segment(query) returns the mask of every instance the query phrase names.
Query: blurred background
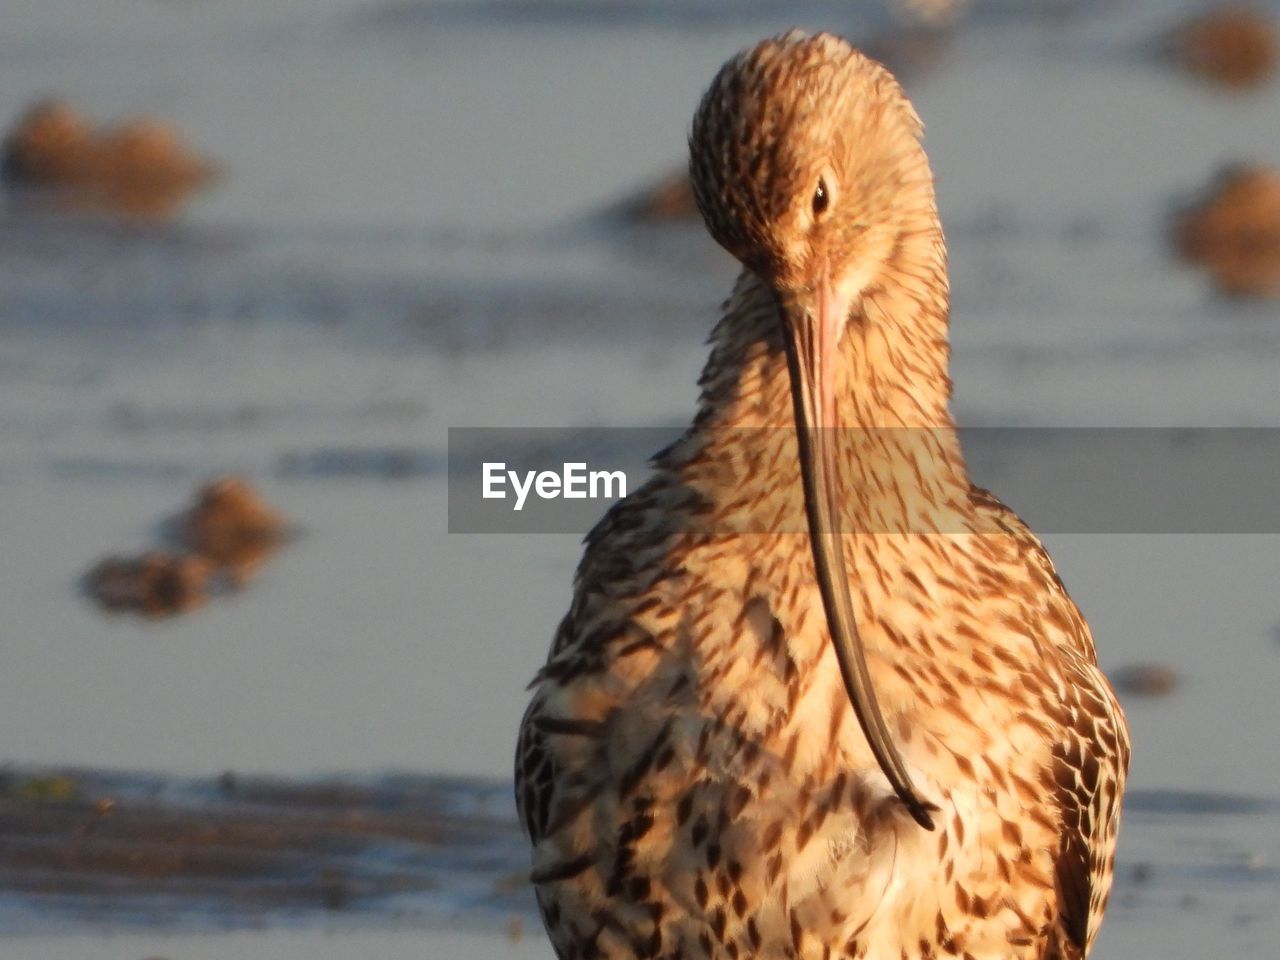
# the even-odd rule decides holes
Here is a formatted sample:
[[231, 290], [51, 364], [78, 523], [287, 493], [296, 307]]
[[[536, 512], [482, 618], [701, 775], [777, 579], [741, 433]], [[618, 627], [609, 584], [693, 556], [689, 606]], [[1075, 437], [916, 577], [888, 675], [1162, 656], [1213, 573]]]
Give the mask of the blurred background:
[[[970, 3], [728, 0], [5, 0], [0, 38], [0, 122], [6, 129], [0, 259], [0, 954], [30, 957], [551, 957], [523, 878], [527, 855], [509, 796], [510, 764], [525, 692], [569, 599], [577, 537], [449, 535], [445, 522], [449, 426], [653, 426], [688, 420], [707, 334], [736, 271], [691, 214], [681, 172], [690, 115], [716, 68], [741, 47], [791, 26], [839, 31], [895, 69], [924, 119], [952, 261], [954, 412], [965, 426], [1280, 427], [1280, 80], [1273, 76], [1280, 3], [1256, 2], [1248, 12], [1180, 0], [974, 0]], [[1115, 892], [1097, 958], [1272, 956], [1280, 936], [1280, 536], [1054, 534], [1045, 538], [1129, 710], [1135, 752]]]

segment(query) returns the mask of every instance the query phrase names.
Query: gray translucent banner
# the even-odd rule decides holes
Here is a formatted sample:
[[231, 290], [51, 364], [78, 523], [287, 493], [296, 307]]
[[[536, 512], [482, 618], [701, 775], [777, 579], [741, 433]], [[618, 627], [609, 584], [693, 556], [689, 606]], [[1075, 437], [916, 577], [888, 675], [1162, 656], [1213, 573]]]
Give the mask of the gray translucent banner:
[[[1039, 533], [1280, 533], [1280, 428], [970, 428], [957, 431], [972, 482], [988, 489]], [[633, 498], [652, 474], [651, 456], [683, 437], [684, 428], [450, 428], [448, 443], [448, 528], [451, 533], [586, 533], [623, 494]], [[736, 428], [699, 433], [699, 446], [679, 450], [698, 465], [664, 500], [681, 506], [658, 510], [673, 533], [726, 534], [804, 533], [807, 529], [800, 499], [793, 430]], [[834, 430], [831, 439], [844, 456], [844, 490], [860, 492], [861, 502], [840, 520], [844, 532], [915, 533], [1005, 532], [1004, 518], [990, 506], [976, 512], [931, 495], [935, 479], [955, 476], [945, 465], [950, 436], [931, 430]]]

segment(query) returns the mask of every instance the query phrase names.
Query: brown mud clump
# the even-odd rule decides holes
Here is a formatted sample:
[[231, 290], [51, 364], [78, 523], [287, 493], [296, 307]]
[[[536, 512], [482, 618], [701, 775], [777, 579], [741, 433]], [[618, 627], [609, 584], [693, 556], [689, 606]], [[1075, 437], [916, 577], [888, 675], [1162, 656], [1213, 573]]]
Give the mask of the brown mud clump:
[[896, 17], [904, 22], [914, 24], [923, 24], [934, 28], [953, 25], [967, 13], [971, 0], [894, 0], [891, 8]]
[[886, 65], [898, 79], [907, 86], [942, 67], [946, 62], [951, 51], [956, 32], [951, 23], [935, 23], [894, 30], [868, 40], [862, 48], [865, 55]]
[[17, 122], [6, 138], [3, 150], [3, 177], [6, 185], [34, 202], [58, 209], [84, 210], [150, 219], [169, 218], [194, 191], [208, 184], [216, 175], [215, 167], [198, 156], [171, 125], [148, 118], [134, 119], [109, 128], [94, 129], [86, 118], [65, 101], [38, 102]]
[[282, 545], [286, 536], [287, 524], [283, 517], [266, 503], [244, 478], [230, 476], [215, 481], [198, 490], [196, 502], [182, 520], [182, 539], [187, 547], [222, 568], [237, 584], [246, 583]]
[[1165, 696], [1171, 694], [1177, 686], [1178, 678], [1173, 668], [1163, 664], [1151, 663], [1134, 665], [1120, 671], [1115, 675], [1116, 687], [1123, 691], [1136, 696], [1153, 697]]
[[204, 605], [209, 599], [214, 567], [209, 561], [199, 556], [153, 551], [137, 557], [108, 557], [97, 564], [86, 576], [86, 590], [103, 608], [113, 611], [131, 611], [158, 618], [180, 614]]
[[1260, 85], [1274, 70], [1279, 44], [1275, 27], [1264, 15], [1244, 7], [1226, 6], [1193, 18], [1174, 28], [1168, 38], [1167, 50], [1172, 60], [1191, 73], [1211, 82], [1230, 89], [1244, 89]]
[[1233, 296], [1280, 296], [1280, 171], [1246, 167], [1232, 167], [1220, 173], [1205, 197], [1175, 214], [1172, 227], [1173, 244], [1183, 258], [1208, 268], [1220, 289]]
[[197, 491], [194, 505], [166, 525], [171, 549], [148, 552], [136, 557], [111, 556], [97, 564], [85, 577], [85, 592], [106, 610], [136, 612], [153, 617], [172, 616], [198, 608], [216, 596], [228, 594], [246, 585], [288, 538], [288, 523], [242, 478], [231, 476], [213, 481]]
[[687, 170], [681, 168], [671, 172], [626, 200], [620, 205], [619, 213], [625, 221], [638, 223], [660, 223], [697, 220], [699, 215]]

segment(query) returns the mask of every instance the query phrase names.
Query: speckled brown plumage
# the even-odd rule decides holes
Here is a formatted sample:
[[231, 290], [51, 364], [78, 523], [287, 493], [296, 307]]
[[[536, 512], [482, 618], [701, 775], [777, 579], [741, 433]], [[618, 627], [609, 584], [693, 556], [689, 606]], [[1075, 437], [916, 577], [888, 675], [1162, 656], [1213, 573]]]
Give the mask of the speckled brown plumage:
[[[516, 760], [517, 800], [533, 845], [533, 879], [549, 933], [560, 960], [656, 958], [1061, 958], [1082, 958], [1097, 932], [1108, 893], [1128, 750], [1125, 721], [1096, 662], [1089, 630], [1036, 538], [1014, 514], [969, 480], [949, 414], [945, 252], [917, 118], [890, 75], [835, 37], [791, 35], [764, 42], [725, 65], [700, 106], [691, 139], [695, 192], [712, 234], [746, 265], [713, 335], [698, 414], [683, 438], [656, 457], [653, 479], [609, 512], [588, 537], [572, 603], [534, 685]], [[933, 831], [914, 820], [871, 753], [838, 667], [811, 552], [781, 305], [808, 292], [823, 277], [843, 316], [829, 375], [839, 429], [831, 440], [850, 596], [876, 697], [913, 781], [931, 806]]]

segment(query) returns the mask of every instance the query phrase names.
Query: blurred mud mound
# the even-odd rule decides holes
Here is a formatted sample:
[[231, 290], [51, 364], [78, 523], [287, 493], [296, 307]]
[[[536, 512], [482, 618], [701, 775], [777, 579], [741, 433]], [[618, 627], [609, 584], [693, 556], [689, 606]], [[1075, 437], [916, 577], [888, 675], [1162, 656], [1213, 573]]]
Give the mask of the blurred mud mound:
[[1233, 296], [1280, 296], [1280, 171], [1247, 167], [1232, 167], [1222, 172], [1202, 199], [1176, 213], [1173, 222], [1172, 237], [1175, 248], [1185, 259], [1208, 268], [1220, 289]]
[[864, 42], [858, 46], [866, 56], [886, 66], [909, 92], [913, 83], [944, 66], [958, 26], [950, 21], [941, 21], [887, 32]]
[[683, 167], [672, 171], [651, 185], [641, 190], [620, 204], [617, 213], [625, 221], [635, 223], [689, 222], [699, 219], [699, 215], [688, 173]]
[[1133, 665], [1115, 672], [1113, 676], [1117, 688], [1123, 692], [1138, 696], [1155, 697], [1166, 696], [1174, 692], [1178, 684], [1178, 675], [1171, 666], [1157, 663]]
[[895, 15], [905, 22], [939, 26], [955, 23], [968, 11], [970, 0], [893, 0], [891, 7]]
[[232, 476], [213, 481], [198, 491], [196, 502], [181, 520], [183, 542], [190, 550], [211, 562], [226, 573], [238, 584], [246, 583], [283, 544], [287, 535], [287, 524], [283, 516], [268, 505], [245, 479]]
[[60, 210], [81, 210], [147, 219], [162, 219], [172, 216], [195, 190], [208, 184], [216, 174], [214, 166], [198, 156], [171, 125], [144, 117], [96, 131], [85, 117], [65, 101], [45, 101], [33, 105], [8, 134], [3, 147], [3, 182], [23, 200]]
[[1260, 85], [1273, 71], [1279, 45], [1275, 28], [1269, 19], [1260, 13], [1243, 7], [1224, 7], [1189, 20], [1174, 28], [1167, 37], [1166, 48], [1171, 59], [1188, 71], [1210, 82], [1232, 89], [1244, 89]]
[[114, 926], [190, 923], [199, 927], [260, 924], [272, 914], [296, 920], [305, 910], [402, 913], [410, 903], [451, 913], [470, 908], [503, 919], [521, 915], [532, 905], [527, 881], [528, 855], [504, 788], [460, 780], [401, 775], [368, 780], [291, 781], [224, 775], [216, 780], [191, 780], [77, 770], [30, 771], [0, 770], [0, 896], [19, 897], [26, 906], [45, 910], [56, 927], [77, 919]]
[[209, 600], [214, 570], [213, 565], [202, 557], [154, 551], [135, 557], [112, 556], [101, 561], [86, 575], [86, 590], [104, 608], [111, 611], [132, 611], [155, 617], [171, 616], [203, 606]]
[[175, 548], [168, 551], [152, 551], [137, 557], [110, 557], [97, 564], [85, 577], [85, 591], [106, 610], [135, 612], [154, 617], [172, 616], [198, 608], [213, 597], [245, 586], [288, 538], [288, 523], [241, 477], [221, 477], [198, 490], [194, 505], [166, 525]]

